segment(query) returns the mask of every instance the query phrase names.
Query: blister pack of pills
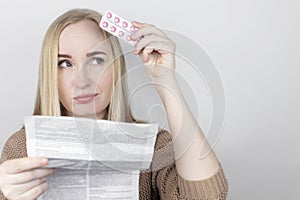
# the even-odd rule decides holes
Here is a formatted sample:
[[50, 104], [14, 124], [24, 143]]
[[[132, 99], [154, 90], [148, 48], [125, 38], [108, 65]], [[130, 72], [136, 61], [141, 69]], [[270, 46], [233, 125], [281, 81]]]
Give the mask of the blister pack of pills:
[[134, 41], [130, 38], [131, 33], [135, 31], [137, 28], [134, 27], [131, 22], [128, 21], [114, 13], [109, 10], [107, 10], [102, 17], [102, 18], [99, 25], [104, 30], [119, 38], [132, 45], [134, 45]]

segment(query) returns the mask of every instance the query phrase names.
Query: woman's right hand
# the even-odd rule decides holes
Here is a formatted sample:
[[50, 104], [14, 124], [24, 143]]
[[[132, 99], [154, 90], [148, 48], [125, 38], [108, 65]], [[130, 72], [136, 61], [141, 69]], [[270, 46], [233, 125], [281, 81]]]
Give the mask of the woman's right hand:
[[41, 168], [48, 164], [48, 159], [40, 157], [33, 157], [29, 158], [23, 158], [11, 160], [7, 160], [0, 165], [0, 189], [3, 194], [6, 198], [10, 200], [19, 199], [35, 199], [43, 193], [47, 189], [48, 185], [46, 177], [51, 174], [56, 170], [54, 169]]

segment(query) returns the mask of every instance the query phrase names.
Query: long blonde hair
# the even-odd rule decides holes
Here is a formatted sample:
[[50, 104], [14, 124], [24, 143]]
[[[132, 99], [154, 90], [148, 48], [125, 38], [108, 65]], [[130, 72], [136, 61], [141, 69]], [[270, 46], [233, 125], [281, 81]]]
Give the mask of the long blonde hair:
[[[57, 76], [58, 74], [57, 65], [58, 59], [59, 37], [64, 28], [71, 24], [85, 19], [93, 21], [99, 24], [102, 16], [98, 12], [88, 9], [73, 9], [59, 16], [50, 26], [46, 32], [42, 46], [40, 58], [39, 75], [36, 99], [33, 115], [61, 116], [66, 115], [66, 111], [64, 107], [60, 102], [59, 97]], [[113, 62], [113, 82], [111, 99], [107, 109], [107, 120], [115, 121], [138, 122], [145, 122], [136, 120], [133, 116], [130, 109], [127, 96], [127, 84], [122, 76], [126, 74], [125, 61], [118, 39], [105, 31], [101, 30], [106, 40], [108, 37], [110, 43], [113, 56], [116, 58]]]

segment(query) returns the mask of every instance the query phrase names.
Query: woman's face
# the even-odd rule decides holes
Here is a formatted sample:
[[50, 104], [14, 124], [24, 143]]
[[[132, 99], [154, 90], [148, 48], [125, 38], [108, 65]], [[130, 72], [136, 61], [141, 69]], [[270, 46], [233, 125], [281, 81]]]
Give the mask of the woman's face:
[[58, 88], [60, 101], [66, 109], [69, 116], [74, 116], [96, 117], [99, 119], [103, 119], [106, 113], [106, 108], [110, 101], [112, 85], [112, 70], [111, 59], [108, 42], [101, 43], [105, 40], [99, 27], [95, 22], [88, 20], [83, 20], [67, 26], [61, 33], [59, 43], [58, 68]]

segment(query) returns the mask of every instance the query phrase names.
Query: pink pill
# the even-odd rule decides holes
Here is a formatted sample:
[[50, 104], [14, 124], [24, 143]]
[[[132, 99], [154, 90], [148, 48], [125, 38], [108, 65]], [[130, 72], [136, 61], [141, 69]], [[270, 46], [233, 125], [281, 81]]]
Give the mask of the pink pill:
[[103, 27], [106, 27], [104, 28], [108, 27], [108, 23], [107, 22], [103, 22]]
[[119, 23], [120, 21], [121, 20], [117, 17], [115, 17], [114, 20], [115, 23]]
[[130, 29], [131, 32], [134, 32], [135, 31], [135, 27], [133, 26], [131, 26]]
[[116, 27], [114, 26], [111, 27], [111, 32], [115, 32], [116, 31]]
[[127, 22], [123, 22], [122, 25], [123, 28], [125, 28], [129, 25], [128, 24]]
[[111, 18], [112, 16], [112, 15], [109, 11], [107, 14], [107, 18]]
[[119, 34], [118, 35], [122, 37], [124, 34], [124, 32], [123, 31], [119, 31]]

